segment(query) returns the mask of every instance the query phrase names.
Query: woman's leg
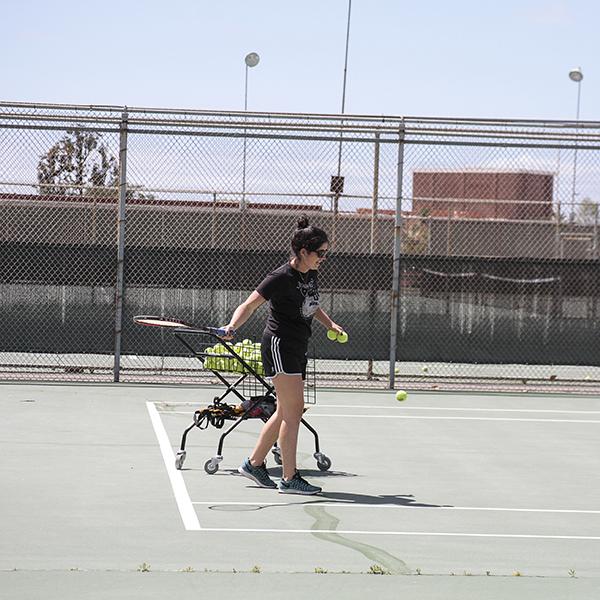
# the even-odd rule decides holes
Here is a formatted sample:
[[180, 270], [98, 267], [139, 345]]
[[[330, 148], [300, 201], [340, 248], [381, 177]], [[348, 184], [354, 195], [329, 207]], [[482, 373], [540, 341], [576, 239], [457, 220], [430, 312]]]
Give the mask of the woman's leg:
[[253, 466], [259, 466], [263, 464], [270, 449], [273, 447], [279, 436], [281, 421], [280, 405], [277, 402], [277, 408], [275, 412], [264, 425], [261, 431], [257, 442], [249, 458], [250, 461]]
[[[289, 481], [296, 473], [296, 459], [298, 432], [304, 406], [304, 385], [301, 375], [293, 375], [279, 374], [273, 380], [277, 397], [277, 411], [280, 415], [279, 444], [283, 466], [283, 478]], [[276, 441], [274, 438], [271, 445]]]
[[[277, 407], [276, 411], [263, 427], [250, 458], [250, 462], [254, 467], [263, 464], [268, 453], [278, 439], [284, 467], [284, 477], [293, 476], [296, 468], [296, 453], [299, 424], [301, 419], [304, 406], [304, 385], [300, 375], [293, 375], [279, 374], [273, 380], [277, 396]], [[285, 468], [286, 462], [291, 465], [289, 471]]]

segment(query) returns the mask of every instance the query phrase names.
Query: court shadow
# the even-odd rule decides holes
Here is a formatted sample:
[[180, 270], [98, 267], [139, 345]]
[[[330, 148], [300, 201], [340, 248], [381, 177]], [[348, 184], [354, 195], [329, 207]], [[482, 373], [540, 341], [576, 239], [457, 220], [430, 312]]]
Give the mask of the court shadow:
[[[323, 476], [330, 477], [357, 477], [359, 474], [341, 471], [331, 470], [324, 472], [317, 469], [313, 469], [299, 468], [301, 475], [308, 478], [323, 477]], [[278, 466], [279, 467], [272, 467], [267, 469], [269, 473], [272, 477], [280, 478], [282, 475], [282, 467]]]
[[[337, 504], [341, 506], [364, 505], [372, 505], [424, 508], [452, 508], [452, 505], [430, 504], [416, 501], [413, 495], [406, 494], [394, 495], [374, 495], [332, 492], [324, 492], [314, 496], [295, 496], [293, 500], [261, 503], [259, 501], [247, 504], [216, 504], [208, 507], [209, 510], [237, 512], [245, 512], [269, 509], [276, 509], [288, 506], [312, 506]], [[255, 487], [259, 490], [258, 486], [250, 485], [246, 487]]]
[[[301, 475], [312, 478], [326, 475], [329, 477], [354, 477], [358, 476], [357, 474], [339, 471], [329, 471], [325, 473], [316, 470], [314, 471], [306, 469], [301, 469]], [[282, 478], [282, 467], [273, 467], [267, 469], [270, 476], [276, 479]], [[232, 475], [239, 476], [237, 469], [228, 468], [224, 469], [220, 469], [215, 475]], [[197, 470], [201, 471], [204, 469], [189, 469], [192, 470]], [[185, 468], [181, 470], [186, 470]]]
[[381, 505], [395, 505], [404, 507], [435, 508], [449, 508], [453, 505], [448, 505], [430, 504], [417, 501], [412, 494], [382, 495], [374, 495], [339, 492], [330, 492], [324, 491], [318, 496], [325, 501], [333, 501], [342, 504], [358, 504]]

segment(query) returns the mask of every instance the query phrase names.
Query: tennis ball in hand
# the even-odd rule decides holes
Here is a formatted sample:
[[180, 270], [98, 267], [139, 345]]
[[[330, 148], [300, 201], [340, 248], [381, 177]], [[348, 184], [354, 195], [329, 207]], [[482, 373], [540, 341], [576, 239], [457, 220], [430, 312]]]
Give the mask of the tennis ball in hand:
[[329, 340], [334, 341], [338, 339], [338, 334], [336, 330], [330, 329], [327, 332], [327, 337]]
[[337, 340], [338, 342], [343, 344], [347, 342], [349, 337], [347, 333], [344, 331], [337, 336]]
[[396, 400], [401, 402], [402, 401], [406, 400], [407, 396], [408, 396], [407, 392], [403, 390], [400, 390], [396, 392]]

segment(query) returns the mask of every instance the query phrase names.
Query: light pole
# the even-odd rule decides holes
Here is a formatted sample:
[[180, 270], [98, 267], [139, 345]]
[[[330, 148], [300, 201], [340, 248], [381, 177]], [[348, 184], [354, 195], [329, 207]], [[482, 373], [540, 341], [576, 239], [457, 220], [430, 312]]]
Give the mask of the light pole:
[[[332, 212], [333, 212], [332, 231], [332, 243], [335, 243], [336, 229], [336, 223], [339, 201], [339, 196], [344, 192], [344, 179], [341, 175], [342, 143], [343, 137], [343, 119], [341, 123], [337, 167], [337, 175], [331, 177], [330, 192], [334, 193]], [[351, 12], [351, 0], [348, 0], [348, 6], [345, 49], [345, 54], [343, 78], [342, 91], [341, 112], [342, 116], [345, 112], [346, 90], [347, 77], [348, 55], [350, 34]]]
[[[245, 83], [244, 106], [244, 111], [247, 112], [248, 94], [248, 74], [249, 68], [252, 68], [258, 65], [260, 58], [258, 54], [253, 51], [245, 56]], [[246, 136], [246, 129], [244, 129], [243, 154], [243, 171], [242, 194], [241, 209], [245, 211], [246, 205], [245, 195], [246, 179], [246, 147], [247, 143]], [[248, 118], [245, 115], [245, 120]]]
[[[583, 79], [583, 74], [580, 66], [569, 71], [569, 78], [577, 84], [577, 97], [576, 120], [578, 125], [580, 115], [581, 83]], [[572, 222], [574, 221], [575, 213], [576, 186], [577, 170], [577, 139], [576, 137], [574, 153], [573, 169], [572, 190], [572, 196], [570, 220]]]

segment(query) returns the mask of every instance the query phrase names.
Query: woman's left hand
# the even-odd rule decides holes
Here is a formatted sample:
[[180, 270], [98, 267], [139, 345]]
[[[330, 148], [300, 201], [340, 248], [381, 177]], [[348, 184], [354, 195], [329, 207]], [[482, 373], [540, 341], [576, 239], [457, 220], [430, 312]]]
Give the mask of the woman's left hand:
[[345, 331], [341, 326], [333, 322], [332, 321], [330, 329], [334, 330], [335, 331], [339, 334]]

